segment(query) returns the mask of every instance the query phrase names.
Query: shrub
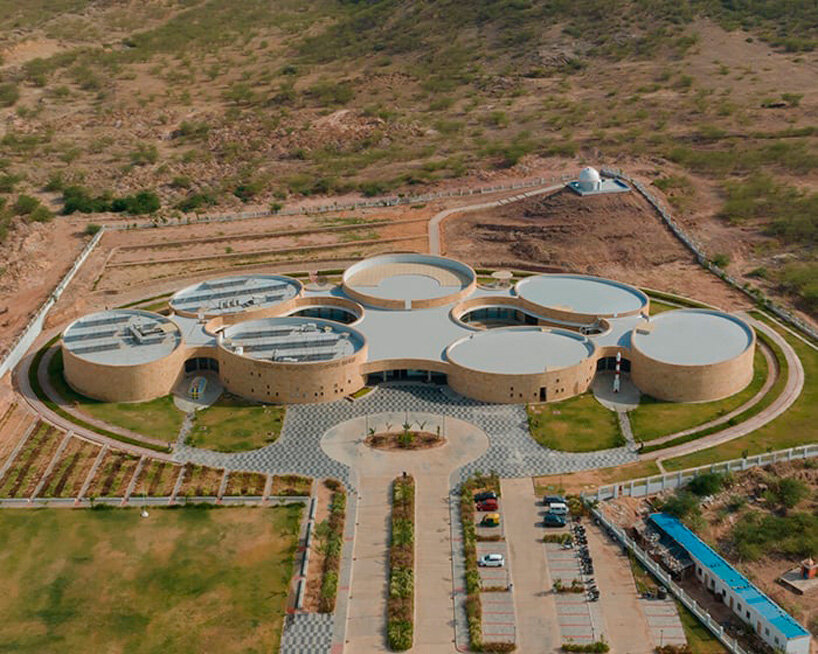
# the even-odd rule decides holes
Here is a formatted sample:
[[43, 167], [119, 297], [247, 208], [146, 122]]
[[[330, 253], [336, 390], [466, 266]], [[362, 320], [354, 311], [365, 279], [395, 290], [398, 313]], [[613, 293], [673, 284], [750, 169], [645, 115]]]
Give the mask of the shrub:
[[144, 190], [132, 195], [114, 199], [111, 203], [111, 211], [119, 213], [124, 212], [137, 215], [144, 214], [153, 213], [161, 207], [161, 203], [159, 197], [153, 192]]
[[687, 490], [701, 497], [713, 495], [719, 492], [725, 485], [726, 478], [724, 474], [716, 473], [706, 473], [694, 477], [687, 485]]
[[188, 212], [195, 211], [203, 207], [212, 206], [217, 204], [217, 198], [213, 193], [207, 192], [201, 192], [190, 195], [175, 206], [183, 212]]
[[572, 643], [573, 642], [565, 643], [561, 647], [562, 651], [569, 652], [605, 653], [610, 650], [609, 644], [604, 639], [591, 643], [584, 644]]
[[695, 517], [700, 515], [699, 498], [693, 493], [685, 490], [677, 493], [666, 500], [661, 508], [662, 511], [678, 518], [683, 519], [689, 517]]
[[41, 205], [36, 208], [27, 216], [27, 220], [31, 222], [43, 222], [41, 223], [49, 222], [53, 219], [54, 215], [47, 207]]
[[31, 196], [25, 195], [20, 195], [15, 203], [12, 207], [12, 209], [16, 215], [29, 215], [40, 206], [40, 200]]
[[156, 163], [159, 155], [156, 146], [152, 144], [140, 144], [136, 149], [130, 153], [130, 160], [133, 165], [139, 166]]
[[102, 225], [95, 223], [89, 223], [85, 225], [84, 234], [87, 235], [92, 236], [100, 231]]
[[5, 107], [10, 107], [14, 105], [19, 98], [19, 91], [16, 84], [9, 82], [0, 84], [0, 106]]
[[391, 649], [395, 651], [404, 651], [410, 649], [413, 643], [413, 625], [411, 621], [405, 620], [389, 620], [387, 627], [388, 644]]

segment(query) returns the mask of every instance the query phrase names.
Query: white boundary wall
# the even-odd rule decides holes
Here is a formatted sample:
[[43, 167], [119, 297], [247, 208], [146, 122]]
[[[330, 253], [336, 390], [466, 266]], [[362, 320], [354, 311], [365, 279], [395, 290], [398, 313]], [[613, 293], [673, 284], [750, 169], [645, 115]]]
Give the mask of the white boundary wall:
[[75, 260], [72, 266], [38, 310], [17, 338], [0, 364], [0, 378], [13, 369], [20, 361], [42, 331], [43, 325], [48, 312], [60, 297], [79, 269], [97, 245], [102, 237], [106, 227], [102, 227], [87, 244]]
[[603, 501], [623, 496], [632, 497], [644, 497], [681, 487], [698, 475], [713, 472], [719, 473], [736, 472], [777, 462], [807, 459], [818, 456], [818, 443], [716, 463], [654, 476], [647, 477], [599, 487], [594, 491], [582, 493], [583, 499]]

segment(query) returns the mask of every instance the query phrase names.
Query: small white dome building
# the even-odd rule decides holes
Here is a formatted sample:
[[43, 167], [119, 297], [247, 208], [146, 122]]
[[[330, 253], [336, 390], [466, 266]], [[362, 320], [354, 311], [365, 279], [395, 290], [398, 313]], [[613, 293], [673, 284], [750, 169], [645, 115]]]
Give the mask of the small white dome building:
[[582, 196], [627, 192], [630, 191], [630, 187], [623, 181], [617, 177], [607, 177], [603, 179], [598, 171], [592, 167], [586, 167], [581, 170], [577, 179], [567, 183], [567, 187]]
[[584, 191], [596, 191], [600, 189], [602, 181], [599, 172], [595, 169], [591, 167], [584, 167], [579, 174], [579, 187]]

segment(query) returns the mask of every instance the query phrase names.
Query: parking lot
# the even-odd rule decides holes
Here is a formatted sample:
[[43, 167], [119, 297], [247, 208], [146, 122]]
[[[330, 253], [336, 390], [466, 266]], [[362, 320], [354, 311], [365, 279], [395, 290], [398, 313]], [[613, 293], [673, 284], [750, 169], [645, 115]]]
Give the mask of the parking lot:
[[[488, 591], [482, 593], [484, 640], [493, 642], [515, 640], [519, 652], [554, 652], [564, 643], [588, 644], [604, 639], [615, 653], [648, 654], [661, 644], [682, 644], [684, 635], [674, 602], [665, 600], [644, 600], [638, 595], [628, 559], [606, 534], [586, 519], [581, 520], [582, 530], [572, 531], [570, 519], [564, 527], [544, 527], [543, 519], [548, 510], [534, 494], [531, 480], [517, 479], [501, 481], [502, 495], [499, 502], [500, 525], [496, 527], [478, 527], [478, 537], [499, 537], [503, 540], [477, 542], [478, 557], [491, 553], [503, 554], [505, 561], [503, 568], [480, 568], [481, 586]], [[575, 538], [572, 548], [543, 540], [545, 534], [570, 534]], [[568, 588], [576, 579], [578, 592], [555, 592], [554, 583], [558, 578]], [[509, 591], [498, 591], [505, 586]]]

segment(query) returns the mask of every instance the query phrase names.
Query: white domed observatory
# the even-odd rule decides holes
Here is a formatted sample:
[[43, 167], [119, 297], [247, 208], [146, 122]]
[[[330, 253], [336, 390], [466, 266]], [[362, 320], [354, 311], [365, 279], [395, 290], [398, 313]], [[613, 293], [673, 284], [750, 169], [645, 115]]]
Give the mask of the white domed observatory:
[[578, 183], [580, 189], [586, 192], [593, 191], [597, 191], [600, 189], [602, 181], [601, 177], [598, 171], [591, 167], [585, 167], [580, 171]]
[[616, 178], [603, 178], [595, 168], [591, 167], [585, 167], [580, 171], [578, 180], [569, 182], [568, 186], [577, 193], [582, 196], [626, 192], [630, 190], [629, 186], [621, 180]]

